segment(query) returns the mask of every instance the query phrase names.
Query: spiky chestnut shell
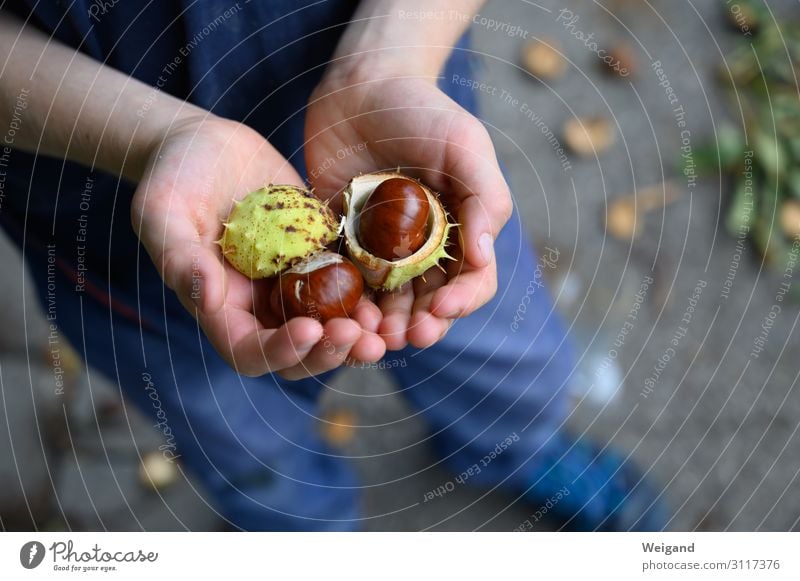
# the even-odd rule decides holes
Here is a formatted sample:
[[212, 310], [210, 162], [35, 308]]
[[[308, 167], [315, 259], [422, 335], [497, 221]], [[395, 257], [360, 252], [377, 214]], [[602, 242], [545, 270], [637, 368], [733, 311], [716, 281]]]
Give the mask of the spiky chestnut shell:
[[337, 238], [339, 225], [333, 212], [310, 192], [302, 188], [290, 185], [271, 185], [250, 193], [242, 200], [236, 202], [224, 226], [224, 232], [220, 243], [224, 257], [240, 272], [253, 279], [266, 278], [277, 274], [311, 254], [323, 248]]
[[359, 217], [366, 202], [377, 186], [387, 180], [397, 178], [409, 179], [401, 173], [390, 173], [366, 174], [352, 179], [344, 192], [343, 205], [345, 218], [344, 233], [347, 250], [351, 259], [361, 272], [368, 286], [377, 289], [389, 291], [395, 290], [407, 282], [423, 274], [432, 267], [437, 265], [443, 258], [453, 258], [446, 253], [449, 231], [456, 224], [449, 223], [446, 211], [437, 196], [423, 184], [417, 182], [427, 197], [429, 205], [429, 212], [425, 226], [427, 239], [424, 244], [415, 252], [407, 257], [392, 261], [375, 256], [362, 247], [357, 234], [359, 230]]
[[351, 262], [336, 252], [322, 251], [307, 258], [281, 274], [277, 283], [273, 286], [270, 297], [270, 307], [274, 315], [286, 321], [294, 317], [312, 317], [324, 323], [333, 318], [350, 316], [354, 311], [363, 293], [364, 283], [361, 273]]

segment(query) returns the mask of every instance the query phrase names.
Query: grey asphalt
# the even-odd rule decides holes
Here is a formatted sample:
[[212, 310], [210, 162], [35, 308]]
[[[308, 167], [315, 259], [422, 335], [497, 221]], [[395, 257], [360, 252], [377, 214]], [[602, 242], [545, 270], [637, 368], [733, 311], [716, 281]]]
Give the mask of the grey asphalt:
[[[606, 3], [498, 0], [489, 2], [473, 26], [474, 46], [483, 116], [506, 168], [519, 213], [538, 248], [553, 247], [561, 252], [557, 267], [546, 272], [579, 348], [581, 379], [573, 387], [575, 408], [569, 419], [572, 429], [631, 454], [660, 488], [671, 508], [673, 530], [797, 530], [800, 526], [800, 460], [797, 431], [800, 421], [800, 394], [797, 389], [798, 304], [784, 301], [760, 353], [752, 350], [775, 301], [782, 275], [765, 270], [749, 247], [742, 255], [728, 294], [724, 291], [737, 244], [719, 225], [727, 198], [727, 182], [710, 177], [691, 185], [676, 169], [686, 129], [693, 148], [710, 138], [721, 119], [735, 120], [712, 75], [721, 58], [739, 38], [727, 23], [724, 2], [610, 0]], [[120, 401], [118, 389], [89, 369], [70, 374], [66, 397], [55, 397], [45, 332], [15, 251], [4, 245], [0, 254], [3, 271], [0, 293], [26, 309], [5, 309], [0, 319], [0, 376], [3, 399], [0, 426], [0, 528], [193, 530], [223, 528], [205, 493], [181, 472], [173, 484], [155, 493], [138, 479], [140, 455], [157, 448], [161, 440], [143, 417]], [[352, 457], [364, 483], [365, 528], [372, 530], [512, 530], [527, 518], [532, 507], [516, 504], [504, 495], [462, 485], [435, 502], [420, 503], [426, 492], [452, 479], [425, 443], [426, 430], [381, 370], [345, 369], [322, 398], [323, 410], [350, 409], [359, 425], [383, 427], [356, 429], [341, 450]], [[642, 215], [642, 234], [631, 243], [608, 235], [604, 219], [608, 202], [667, 179], [682, 193], [676, 202]], [[614, 123], [616, 140], [609, 150], [589, 159], [569, 153], [567, 170], [541, 126], [545, 124], [559, 140], [564, 122], [575, 116], [604, 116]], [[552, 81], [534, 80], [519, 67], [519, 55], [526, 38], [557, 39], [570, 63], [565, 75]], [[602, 48], [622, 39], [636, 47], [638, 71], [625, 80], [604, 75], [597, 55], [574, 31], [595, 37]], [[796, 1], [769, 2], [779, 16], [800, 18]], [[686, 113], [682, 128], [664, 88], [666, 78]], [[562, 6], [580, 17], [566, 27]]]

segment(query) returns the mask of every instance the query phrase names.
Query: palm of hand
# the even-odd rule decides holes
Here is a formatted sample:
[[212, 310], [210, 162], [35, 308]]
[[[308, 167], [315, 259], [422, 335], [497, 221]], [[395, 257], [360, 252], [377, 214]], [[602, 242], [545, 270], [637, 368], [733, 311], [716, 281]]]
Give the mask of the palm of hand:
[[[186, 308], [193, 313], [214, 346], [227, 361], [243, 374], [254, 375], [281, 370], [287, 377], [294, 378], [315, 374], [330, 368], [329, 362], [316, 346], [325, 333], [331, 346], [358, 344], [362, 329], [355, 321], [333, 321], [324, 327], [310, 318], [296, 318], [281, 326], [265, 306], [268, 283], [254, 283], [223, 260], [217, 242], [233, 201], [268, 183], [301, 183], [300, 177], [281, 155], [258, 134], [242, 124], [216, 119], [194, 120], [174, 128], [153, 157], [134, 197], [132, 208], [133, 226], [168, 286], [174, 290]], [[370, 358], [379, 347], [373, 343], [361, 348], [361, 357]], [[369, 311], [361, 309], [361, 323], [374, 326]]]

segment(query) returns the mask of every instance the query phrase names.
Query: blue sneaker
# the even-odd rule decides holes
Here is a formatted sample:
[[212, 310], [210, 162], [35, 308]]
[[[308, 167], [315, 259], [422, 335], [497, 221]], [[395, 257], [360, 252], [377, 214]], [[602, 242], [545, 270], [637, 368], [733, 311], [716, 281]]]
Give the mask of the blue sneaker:
[[526, 500], [536, 506], [535, 520], [544, 519], [556, 522], [561, 530], [578, 531], [659, 531], [665, 528], [668, 518], [666, 506], [658, 497], [658, 491], [652, 488], [632, 462], [607, 449], [602, 451], [594, 445], [559, 432], [552, 437], [532, 462], [534, 471], [526, 477], [531, 484], [525, 494]]

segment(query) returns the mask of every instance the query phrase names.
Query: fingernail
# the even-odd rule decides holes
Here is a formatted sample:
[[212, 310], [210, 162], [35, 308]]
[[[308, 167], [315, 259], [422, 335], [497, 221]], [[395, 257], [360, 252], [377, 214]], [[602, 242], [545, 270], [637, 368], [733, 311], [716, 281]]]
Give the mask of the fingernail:
[[486, 263], [488, 263], [491, 261], [493, 253], [493, 241], [491, 235], [488, 233], [483, 233], [479, 238], [478, 244], [480, 252], [482, 256]]

